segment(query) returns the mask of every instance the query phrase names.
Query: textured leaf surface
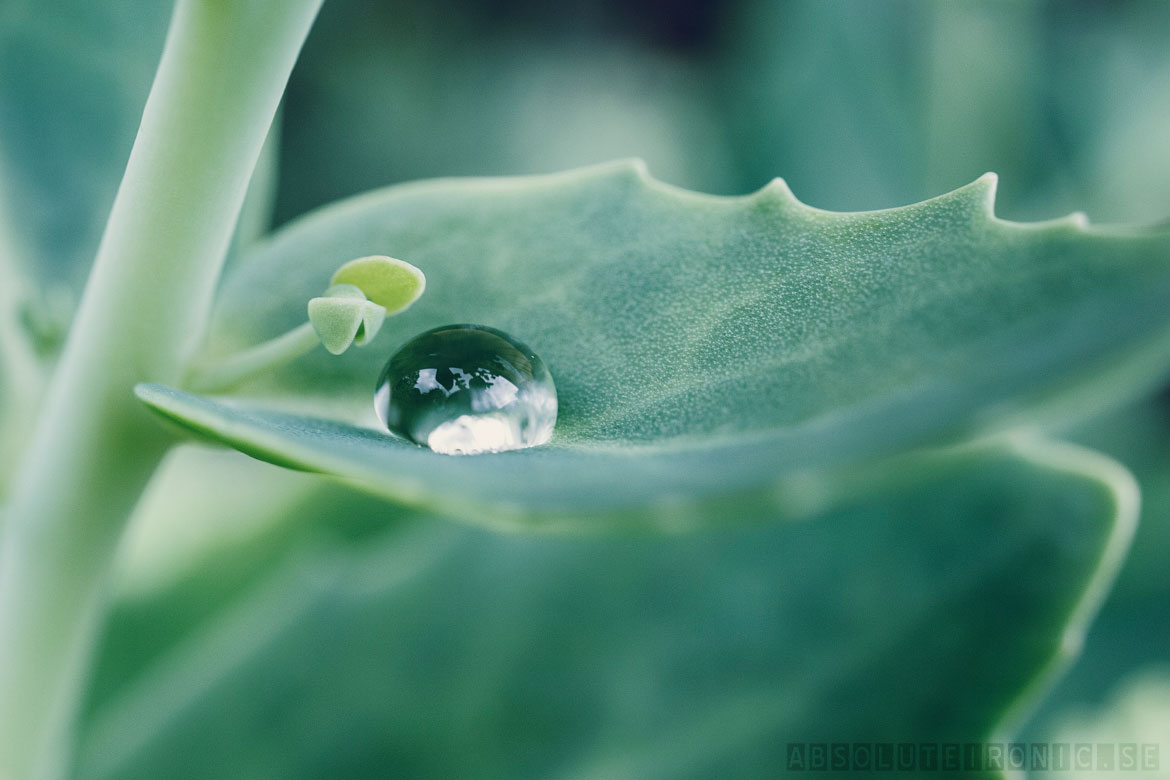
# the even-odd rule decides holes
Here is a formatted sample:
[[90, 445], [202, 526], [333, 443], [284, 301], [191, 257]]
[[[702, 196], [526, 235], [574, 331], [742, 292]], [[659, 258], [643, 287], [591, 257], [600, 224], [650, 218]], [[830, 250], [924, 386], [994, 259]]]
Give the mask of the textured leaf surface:
[[919, 475], [924, 482], [886, 503], [845, 508], [807, 522], [655, 538], [497, 535], [420, 516], [385, 529], [382, 506], [334, 491], [272, 534], [232, 553], [220, 549], [189, 577], [168, 589], [127, 600], [113, 619], [81, 752], [79, 778], [196, 777], [610, 778], [773, 777], [783, 768], [786, 744], [805, 741], [975, 741], [988, 737], [1002, 716], [1075, 643], [1131, 532], [1136, 506], [1132, 482], [1118, 466], [1077, 449], [1027, 444], [1019, 456], [983, 450], [956, 456]]
[[[429, 293], [386, 327], [385, 346], [331, 360], [322, 353], [267, 376], [250, 390], [270, 403], [233, 406], [154, 387], [140, 388], [141, 397], [170, 419], [275, 463], [357, 477], [387, 495], [526, 511], [656, 503], [672, 507], [717, 495], [769, 492], [778, 480], [973, 432], [1000, 412], [1124, 364], [1134, 388], [1161, 372], [1170, 317], [1170, 232], [1088, 229], [1076, 217], [1040, 225], [1018, 225], [992, 217], [993, 177], [931, 201], [882, 213], [832, 214], [801, 205], [779, 181], [750, 197], [720, 198], [676, 190], [652, 181], [638, 165], [622, 163], [548, 177], [422, 183], [374, 193], [313, 215], [278, 234], [226, 281], [211, 353], [240, 349], [298, 324], [304, 306], [342, 260], [356, 255], [390, 253], [424, 269]], [[558, 428], [551, 445], [534, 452], [444, 460], [372, 430], [372, 385], [393, 347], [423, 330], [453, 322], [472, 322], [500, 328], [533, 346], [552, 371], [561, 397]], [[275, 412], [325, 410], [332, 421]], [[258, 305], [254, 290], [271, 291]]]

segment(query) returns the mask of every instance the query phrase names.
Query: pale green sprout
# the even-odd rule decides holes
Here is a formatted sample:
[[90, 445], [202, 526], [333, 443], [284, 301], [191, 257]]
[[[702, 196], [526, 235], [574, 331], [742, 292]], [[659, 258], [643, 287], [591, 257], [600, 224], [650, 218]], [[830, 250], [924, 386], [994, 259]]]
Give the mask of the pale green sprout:
[[337, 284], [330, 287], [324, 295], [310, 300], [308, 306], [309, 319], [322, 344], [331, 354], [338, 355], [344, 353], [353, 343], [363, 347], [377, 334], [387, 314], [385, 308], [369, 300], [360, 288], [349, 284]]
[[341, 266], [334, 274], [331, 280], [332, 285], [351, 285], [360, 289], [370, 301], [383, 307], [387, 316], [391, 316], [407, 309], [425, 290], [426, 281], [422, 271], [407, 262], [386, 256], [375, 255], [355, 259]]
[[307, 306], [308, 322], [268, 341], [210, 364], [197, 367], [191, 371], [185, 385], [205, 393], [226, 390], [307, 354], [319, 344], [332, 354], [341, 355], [352, 345], [364, 346], [370, 343], [380, 330], [385, 318], [403, 312], [419, 298], [425, 289], [425, 277], [421, 270], [404, 261], [384, 256], [367, 256], [345, 263], [333, 274], [330, 287], [320, 296], [310, 299]]

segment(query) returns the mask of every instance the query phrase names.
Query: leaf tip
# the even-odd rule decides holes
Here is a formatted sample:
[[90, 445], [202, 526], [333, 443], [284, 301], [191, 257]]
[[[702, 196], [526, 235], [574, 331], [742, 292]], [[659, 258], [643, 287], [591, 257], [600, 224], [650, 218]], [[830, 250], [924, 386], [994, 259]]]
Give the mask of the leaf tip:
[[963, 210], [973, 211], [976, 217], [991, 220], [995, 218], [994, 211], [998, 181], [998, 175], [992, 171], [982, 175], [970, 183], [942, 195], [935, 197], [916, 205], [920, 205], [932, 203], [950, 203], [958, 206]]
[[965, 187], [957, 192], [967, 192], [974, 203], [977, 203], [988, 216], [993, 216], [998, 184], [998, 175], [994, 172], [987, 172]]
[[150, 383], [140, 382], [133, 387], [133, 394], [140, 400], [149, 405], [158, 385]]
[[605, 180], [622, 182], [631, 184], [660, 185], [650, 172], [646, 162], [640, 157], [626, 157], [575, 169], [559, 174], [551, 174], [550, 177], [574, 180]]
[[794, 194], [784, 178], [775, 177], [750, 197], [760, 202], [787, 209], [798, 208], [808, 208]]
[[762, 188], [761, 192], [770, 194], [772, 196], [796, 203], [800, 203], [783, 177], [775, 177], [767, 184]]
[[152, 412], [167, 419], [173, 419], [172, 412], [169, 407], [173, 404], [175, 392], [167, 386], [149, 382], [143, 382], [135, 385], [132, 391], [138, 400]]
[[649, 179], [651, 176], [648, 166], [644, 159], [637, 157], [631, 157], [619, 161], [619, 164], [623, 166], [640, 179]]

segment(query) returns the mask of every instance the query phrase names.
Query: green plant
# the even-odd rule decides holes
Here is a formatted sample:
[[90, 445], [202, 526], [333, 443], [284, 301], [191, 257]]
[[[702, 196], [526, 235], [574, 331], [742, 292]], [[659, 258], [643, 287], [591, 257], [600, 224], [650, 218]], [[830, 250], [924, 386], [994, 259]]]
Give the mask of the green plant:
[[[766, 776], [797, 741], [968, 742], [1007, 736], [1071, 656], [1121, 563], [1138, 514], [1138, 487], [1123, 465], [1059, 437], [1074, 424], [1149, 393], [1164, 376], [1170, 328], [1170, 229], [1097, 227], [1080, 215], [1031, 224], [996, 218], [992, 175], [914, 206], [856, 213], [829, 213], [801, 204], [779, 180], [746, 197], [704, 196], [656, 182], [639, 163], [613, 163], [550, 176], [446, 180], [397, 186], [326, 208], [262, 239], [252, 210], [264, 211], [265, 170], [252, 176], [283, 89], [321, 0], [179, 1], [136, 143], [68, 337], [56, 358], [53, 307], [27, 268], [63, 268], [27, 259], [59, 248], [24, 246], [14, 219], [2, 226], [3, 458], [3, 548], [0, 560], [0, 778], [14, 780], [64, 774], [80, 717], [78, 777], [173, 776], [188, 739], [223, 747], [186, 769], [194, 776], [574, 776], [593, 777]], [[558, 381], [562, 417], [548, 446], [496, 456], [448, 458], [388, 437], [370, 426], [372, 385], [388, 350], [375, 347], [333, 356], [315, 347], [305, 310], [313, 298], [345, 316], [338, 351], [382, 314], [368, 285], [360, 298], [322, 298], [337, 269], [352, 258], [389, 253], [425, 271], [428, 293], [383, 327], [382, 346], [450, 321], [480, 322], [518, 335], [541, 352]], [[258, 472], [244, 537], [187, 561], [180, 575], [122, 602], [107, 630], [87, 703], [82, 700], [128, 518], [169, 451], [187, 434], [332, 480]], [[271, 735], [251, 727], [276, 718]]]

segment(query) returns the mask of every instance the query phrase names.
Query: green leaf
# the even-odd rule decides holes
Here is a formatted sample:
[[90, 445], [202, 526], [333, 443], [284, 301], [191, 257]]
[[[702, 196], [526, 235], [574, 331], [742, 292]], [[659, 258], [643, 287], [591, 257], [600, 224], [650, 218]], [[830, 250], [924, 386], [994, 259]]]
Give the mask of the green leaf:
[[356, 259], [346, 263], [336, 271], [331, 280], [332, 285], [346, 284], [355, 286], [362, 291], [369, 300], [383, 307], [387, 315], [394, 315], [406, 309], [421, 296], [425, 288], [425, 277], [421, 271], [409, 263], [385, 256], [369, 256]]
[[328, 351], [335, 355], [345, 352], [351, 344], [365, 345], [378, 333], [386, 315], [386, 310], [381, 305], [367, 300], [361, 289], [353, 285], [344, 283], [331, 286], [323, 296], [311, 299], [308, 304], [308, 317], [315, 331]]
[[[726, 89], [714, 79], [726, 73], [716, 48], [664, 51], [659, 35], [673, 28], [669, 21], [647, 25], [647, 17], [628, 15], [623, 7], [590, 1], [591, 24], [582, 24], [550, 6], [503, 14], [481, 3], [460, 1], [403, 5], [326, 3], [290, 83], [287, 132], [287, 153], [282, 161], [281, 214], [287, 220], [330, 201], [388, 183], [452, 175], [511, 175], [561, 170], [629, 155], [643, 157], [666, 181], [707, 191], [728, 192], [756, 186], [777, 169], [746, 169], [730, 152], [730, 139], [724, 137], [730, 106], [724, 96], [741, 92], [742, 83]], [[701, 19], [721, 30], [744, 10], [739, 3], [706, 8]]]
[[551, 528], [559, 527], [679, 530], [709, 523], [746, 522], [799, 513], [817, 504], [825, 490], [841, 488], [801, 474], [786, 481], [776, 474], [772, 440], [691, 451], [623, 451], [553, 444], [491, 456], [443, 456], [372, 429], [249, 406], [234, 406], [158, 385], [139, 385], [137, 395], [163, 417], [191, 431], [277, 465], [346, 476], [360, 486], [394, 500], [498, 527]]
[[170, 9], [169, 4], [152, 2], [88, 3], [75, 0], [6, 0], [0, 13], [0, 72], [11, 75], [0, 80], [0, 172], [0, 209], [8, 209], [30, 254], [28, 271], [48, 287], [78, 288], [93, 257], [131, 147], [161, 51]]
[[[702, 74], [717, 73], [710, 93], [720, 96], [721, 125], [735, 162], [726, 166], [748, 178], [781, 171], [796, 191], [816, 204], [835, 209], [875, 208], [909, 202], [958, 185], [990, 169], [1002, 176], [1001, 210], [1018, 218], [1038, 218], [1071, 209], [1085, 210], [1095, 219], [1143, 222], [1163, 219], [1170, 196], [1170, 159], [1162, 139], [1170, 112], [1170, 93], [1163, 87], [1170, 75], [1170, 6], [1158, 2], [1083, 5], [1057, 13], [1039, 3], [870, 3], [861, 8], [847, 0], [747, 0], [724, 19], [715, 67]], [[310, 175], [294, 172], [305, 188], [312, 187]], [[305, 165], [325, 165], [304, 154]]]
[[[1128, 465], [1140, 485], [1142, 510], [1132, 549], [1087, 639], [1082, 657], [1033, 715], [1028, 725], [1027, 736], [1047, 740], [1062, 732], [1062, 724], [1070, 715], [1100, 708], [1107, 699], [1120, 696], [1119, 689], [1131, 677], [1170, 666], [1170, 569], [1166, 565], [1166, 553], [1170, 546], [1170, 411], [1163, 396], [1105, 416], [1074, 432], [1078, 440]], [[1137, 741], [1142, 729], [1138, 727], [1123, 741]], [[1107, 710], [1098, 715], [1108, 720]]]
[[[1073, 745], [1097, 745], [1097, 756], [1111, 749], [1112, 766], [1119, 770], [1114, 777], [1130, 774], [1134, 770], [1155, 776], [1165, 760], [1165, 724], [1170, 721], [1170, 674], [1164, 665], [1146, 669], [1133, 674], [1110, 692], [1108, 700], [1069, 711], [1052, 728], [1053, 741]], [[1108, 775], [1100, 771], [1085, 771], [1067, 776], [1079, 780], [1092, 780]], [[1122, 746], [1128, 746], [1128, 756], [1122, 752]]]
[[[50, 302], [62, 297], [78, 300], [132, 147], [163, 47], [173, 3], [150, 0], [126, 0], [116, 3], [93, 3], [86, 0], [5, 0], [0, 11], [0, 73], [15, 75], [0, 79], [0, 211], [7, 212], [21, 244], [21, 271], [32, 277]], [[269, 225], [278, 137], [269, 142], [255, 172], [239, 228], [241, 233], [236, 250]]]
[[90, 3], [77, 0], [6, 0], [0, 4], [0, 172], [0, 497], [5, 494], [7, 483], [33, 426], [47, 377], [47, 358], [56, 353], [67, 329], [85, 270], [91, 261], [134, 137], [162, 45], [168, 12], [167, 4], [137, 0], [121, 3]]
[[[1087, 228], [1077, 217], [1031, 226], [992, 217], [993, 177], [922, 204], [882, 212], [834, 214], [804, 206], [778, 181], [750, 197], [722, 198], [676, 190], [651, 180], [638, 165], [623, 163], [547, 177], [420, 183], [373, 193], [312, 215], [278, 234], [226, 280], [210, 351], [228, 354], [296, 326], [317, 281], [342, 259], [383, 247], [427, 270], [431, 291], [391, 326], [399, 343], [424, 330], [457, 321], [498, 327], [531, 345], [551, 369], [560, 395], [558, 428], [550, 445], [537, 450], [463, 460], [439, 457], [378, 432], [371, 408], [373, 385], [391, 349], [337, 359], [313, 355], [266, 376], [249, 391], [273, 401], [229, 404], [155, 387], [140, 387], [139, 395], [160, 413], [192, 430], [273, 462], [351, 477], [400, 500], [503, 516], [543, 512], [578, 515], [639, 505], [668, 523], [695, 507], [697, 517], [718, 518], [723, 499], [749, 494], [766, 517], [795, 497], [778, 483], [982, 431], [1005, 414], [1112, 370], [1110, 392], [1080, 399], [1076, 412], [1143, 388], [1163, 372], [1170, 319], [1170, 232]], [[326, 408], [331, 421], [310, 415]]]
[[1002, 175], [1001, 212], [1016, 218], [1042, 218], [1078, 208], [1101, 220], [1152, 221], [1163, 217], [1170, 198], [1170, 159], [1163, 139], [1170, 116], [1169, 4], [1156, 2], [1082, 4], [1057, 11], [1039, 3], [856, 3], [845, 0], [742, 0], [708, 4], [681, 29], [665, 18], [655, 25], [604, 2], [593, 7], [597, 24], [584, 26], [542, 9], [502, 17], [474, 2], [372, 9], [343, 3], [327, 4], [293, 80], [288, 151], [283, 165], [282, 210], [286, 219], [341, 196], [400, 180], [459, 174], [513, 174], [562, 169], [633, 153], [645, 158], [664, 180], [707, 192], [743, 192], [780, 172], [802, 197], [825, 208], [851, 210], [903, 205], [955, 187], [990, 169]]
[[[788, 743], [811, 741], [976, 741], [1005, 736], [1003, 716], [1026, 704], [1073, 649], [1132, 532], [1137, 498], [1131, 478], [1111, 461], [1075, 448], [1031, 442], [1012, 453], [986, 449], [936, 461], [907, 492], [875, 504], [853, 505], [799, 524], [778, 524], [657, 538], [500, 535], [418, 516], [384, 530], [385, 508], [334, 488], [274, 536], [209, 556], [187, 579], [161, 591], [127, 599], [112, 620], [80, 753], [78, 780], [217, 777], [608, 778], [774, 777], [783, 767]], [[354, 542], [345, 530], [364, 516], [369, 522]]]
[[0, 203], [0, 503], [6, 494], [13, 470], [25, 442], [31, 434], [33, 422], [42, 397], [47, 372], [41, 362], [38, 347], [50, 347], [51, 338], [41, 341], [35, 338], [35, 325], [50, 325], [43, 333], [50, 335], [53, 316], [37, 317], [43, 310], [36, 303], [32, 285], [17, 260], [16, 238]]

